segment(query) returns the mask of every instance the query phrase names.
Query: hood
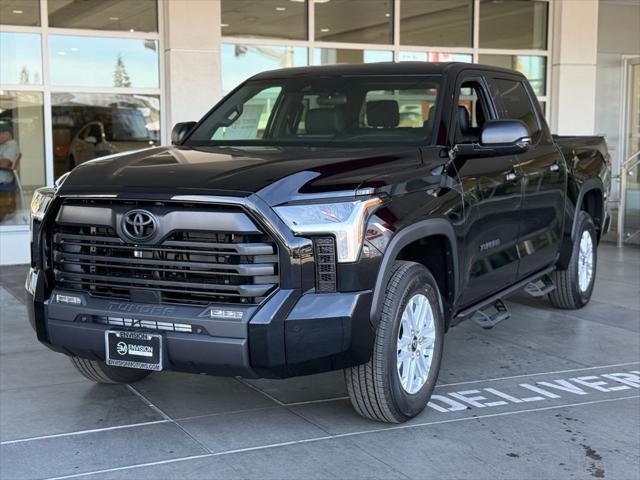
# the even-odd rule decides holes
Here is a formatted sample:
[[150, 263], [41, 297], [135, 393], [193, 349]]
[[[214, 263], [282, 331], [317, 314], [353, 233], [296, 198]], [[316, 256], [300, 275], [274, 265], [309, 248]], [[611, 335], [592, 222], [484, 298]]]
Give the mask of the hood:
[[187, 147], [173, 146], [153, 148], [104, 157], [81, 164], [70, 174], [59, 191], [60, 195], [79, 194], [88, 195], [93, 194], [192, 195], [197, 194], [245, 196], [256, 193], [272, 205], [297, 198], [339, 191], [351, 191], [375, 177], [377, 173], [396, 169], [417, 168], [420, 163], [419, 149], [415, 147], [372, 148], [312, 147]]

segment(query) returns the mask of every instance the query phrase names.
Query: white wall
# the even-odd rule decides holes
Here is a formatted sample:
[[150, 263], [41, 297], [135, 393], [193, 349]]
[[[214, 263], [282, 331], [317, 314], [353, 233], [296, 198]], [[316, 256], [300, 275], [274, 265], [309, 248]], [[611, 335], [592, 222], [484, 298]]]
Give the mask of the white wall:
[[181, 0], [160, 2], [162, 7], [164, 35], [165, 109], [166, 124], [169, 132], [175, 123], [200, 119], [221, 97], [222, 92], [219, 63], [220, 59], [220, 27], [221, 19], [220, 0]]
[[564, 135], [588, 135], [594, 133], [596, 112], [595, 104], [598, 20], [598, 0], [557, 0], [552, 3], [553, 29], [551, 71], [552, 95], [551, 126], [552, 132]]

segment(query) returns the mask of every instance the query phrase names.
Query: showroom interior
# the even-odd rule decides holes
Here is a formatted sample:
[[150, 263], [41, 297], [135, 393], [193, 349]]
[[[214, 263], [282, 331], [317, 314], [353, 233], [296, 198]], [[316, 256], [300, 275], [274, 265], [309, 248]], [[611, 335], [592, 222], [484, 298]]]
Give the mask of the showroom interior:
[[[612, 210], [618, 210], [620, 166], [625, 165], [627, 193], [623, 207], [626, 220], [620, 240], [637, 242], [638, 214], [638, 129], [640, 33], [637, 28], [640, 8], [637, 2], [624, 0], [577, 1], [411, 0], [257, 0], [253, 3], [230, 0], [181, 0], [176, 2], [151, 0], [85, 1], [63, 0], [2, 0], [0, 14], [2, 66], [0, 78], [0, 118], [11, 127], [22, 154], [18, 171], [20, 189], [2, 193], [0, 229], [0, 264], [26, 263], [28, 252], [28, 223], [25, 209], [35, 188], [49, 184], [77, 164], [99, 156], [166, 143], [172, 126], [179, 121], [197, 120], [226, 93], [248, 77], [263, 70], [292, 66], [393, 61], [474, 62], [516, 69], [528, 76], [554, 134], [606, 134], [613, 161]], [[87, 141], [103, 135], [107, 141], [99, 144]]]
[[[310, 478], [601, 479], [640, 480], [640, 69], [640, 0], [0, 0], [0, 479], [291, 479]], [[43, 293], [24, 279], [38, 264], [31, 263], [32, 194], [87, 161], [170, 143], [174, 124], [198, 120], [244, 80], [264, 70], [343, 63], [359, 64], [376, 62], [467, 62], [518, 70], [526, 76], [554, 135], [605, 135], [611, 169], [611, 187], [607, 198], [612, 227], [597, 246], [590, 303], [579, 309], [558, 309], [544, 292], [546, 273], [538, 297], [520, 283], [504, 299], [495, 297], [512, 316], [488, 328], [469, 320], [446, 330], [440, 371], [425, 409], [405, 423], [376, 423], [354, 412], [344, 370], [280, 379], [196, 374], [168, 367], [136, 382], [99, 386], [38, 335], [33, 298]], [[165, 302], [160, 295], [128, 302], [118, 297], [97, 299], [116, 311], [99, 329], [154, 331], [156, 337], [182, 334], [171, 319], [176, 307], [186, 323], [188, 305]], [[208, 303], [196, 316], [230, 329], [215, 312], [237, 314], [230, 303]], [[58, 311], [86, 307], [86, 299], [62, 293]], [[322, 309], [357, 309], [339, 298], [340, 291], [330, 293]], [[310, 306], [307, 310], [320, 327], [314, 332], [322, 343], [326, 319]], [[169, 330], [160, 332], [161, 316], [145, 324], [133, 316], [150, 317], [167, 311]], [[276, 319], [277, 313], [258, 303], [242, 306]], [[1, 155], [14, 147], [20, 154], [8, 168]], [[398, 122], [412, 122], [411, 110], [398, 107]], [[83, 326], [89, 317], [83, 312], [66, 323]], [[165, 206], [145, 198], [143, 208]], [[226, 214], [238, 206], [212, 206]], [[144, 259], [137, 243], [131, 256]], [[112, 202], [91, 195], [88, 202]], [[203, 330], [183, 334], [198, 338]]]

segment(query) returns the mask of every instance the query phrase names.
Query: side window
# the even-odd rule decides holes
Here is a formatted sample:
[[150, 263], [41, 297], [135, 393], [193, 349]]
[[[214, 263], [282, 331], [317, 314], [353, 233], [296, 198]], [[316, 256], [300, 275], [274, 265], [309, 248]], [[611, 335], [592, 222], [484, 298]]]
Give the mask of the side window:
[[235, 110], [227, 114], [226, 125], [222, 125], [217, 128], [212, 136], [212, 140], [257, 139], [263, 138], [270, 117], [279, 95], [281, 91], [281, 87], [270, 87], [262, 90], [243, 103], [241, 111]]
[[484, 96], [482, 94], [482, 89], [478, 82], [473, 81], [463, 83], [459, 89], [455, 115], [456, 120], [455, 137], [455, 143], [476, 143], [480, 141], [480, 133], [485, 121], [489, 118], [489, 113]]
[[523, 83], [519, 81], [503, 79], [495, 79], [491, 82], [494, 84], [494, 94], [503, 108], [499, 118], [508, 119], [517, 119], [522, 121], [527, 125], [530, 135], [535, 140], [539, 135], [541, 131], [533, 105]]

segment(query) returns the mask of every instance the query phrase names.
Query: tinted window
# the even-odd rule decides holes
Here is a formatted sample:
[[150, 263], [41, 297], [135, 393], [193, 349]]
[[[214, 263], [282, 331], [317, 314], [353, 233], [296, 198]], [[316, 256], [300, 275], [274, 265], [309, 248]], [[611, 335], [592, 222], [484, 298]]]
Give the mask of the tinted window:
[[456, 143], [476, 143], [480, 141], [480, 133], [485, 121], [489, 118], [489, 112], [485, 101], [482, 92], [480, 85], [476, 82], [470, 81], [461, 85], [458, 96], [458, 100], [456, 114]]
[[157, 32], [157, 0], [121, 0], [115, 1], [93, 0], [48, 0], [49, 26], [54, 27], [128, 31]]
[[401, 0], [400, 5], [400, 42], [404, 45], [420, 45], [458, 47], [472, 47], [473, 0]]
[[534, 108], [529, 96], [522, 82], [504, 79], [494, 79], [492, 83], [494, 84], [494, 93], [497, 97], [498, 103], [501, 104], [502, 110], [500, 117], [507, 119], [517, 119], [523, 121], [527, 126], [532, 137], [536, 137], [540, 133], [540, 129]]
[[[331, 1], [316, 1], [312, 3], [315, 13], [315, 39], [328, 42], [367, 43], [372, 44], [393, 44], [393, 0], [333, 0]], [[289, 24], [281, 24], [279, 31], [290, 28]]]
[[222, 18], [221, 27], [223, 36], [263, 38], [281, 38], [303, 40], [307, 39], [306, 6], [305, 1], [287, 2], [280, 0], [221, 0], [221, 12]]

